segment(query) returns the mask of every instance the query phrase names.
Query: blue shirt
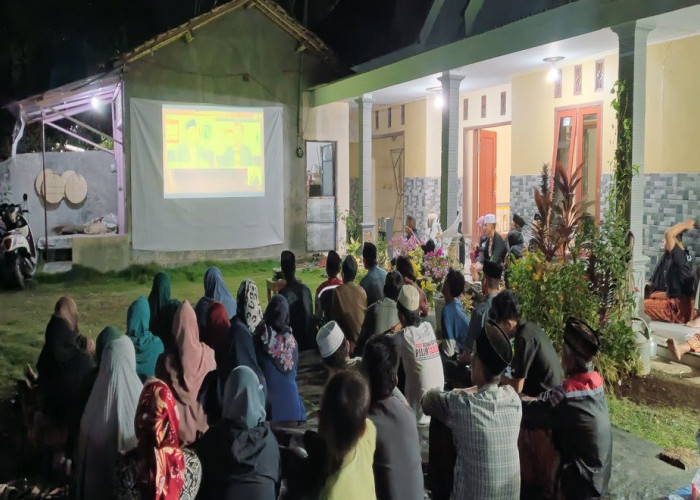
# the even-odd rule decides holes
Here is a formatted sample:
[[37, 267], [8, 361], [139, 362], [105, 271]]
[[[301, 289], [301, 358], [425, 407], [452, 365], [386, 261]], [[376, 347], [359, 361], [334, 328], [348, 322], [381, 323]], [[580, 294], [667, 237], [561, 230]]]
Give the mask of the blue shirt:
[[469, 319], [460, 300], [454, 299], [444, 305], [442, 312], [442, 324], [446, 338], [450, 339], [455, 341], [460, 351], [468, 350], [467, 338], [470, 324]]
[[491, 306], [492, 301], [496, 294], [491, 294], [481, 303], [475, 306], [473, 310], [468, 332], [465, 342], [465, 349], [471, 351], [474, 343], [476, 339], [481, 332], [487, 320]]
[[387, 274], [385, 270], [376, 265], [369, 269], [366, 276], [361, 280], [360, 285], [365, 291], [367, 296], [367, 308], [384, 297], [383, 289]]

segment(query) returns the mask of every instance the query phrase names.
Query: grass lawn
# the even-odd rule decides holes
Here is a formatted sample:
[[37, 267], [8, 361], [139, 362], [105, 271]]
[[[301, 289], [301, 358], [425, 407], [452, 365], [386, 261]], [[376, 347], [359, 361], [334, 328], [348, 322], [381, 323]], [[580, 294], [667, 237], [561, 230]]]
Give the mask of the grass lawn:
[[[64, 294], [74, 298], [78, 304], [80, 332], [94, 339], [106, 325], [115, 325], [123, 331], [126, 325], [126, 314], [128, 306], [140, 295], [148, 296], [153, 276], [160, 268], [150, 266], [135, 266], [121, 273], [104, 275], [84, 269], [77, 269], [63, 275], [40, 275], [30, 283], [27, 290], [21, 291], [0, 290], [0, 397], [10, 396], [16, 378], [20, 377], [26, 363], [35, 364], [43, 343], [45, 328], [57, 299]], [[253, 279], [257, 284], [263, 309], [267, 306], [266, 280], [272, 277], [274, 267], [280, 266], [278, 261], [266, 261], [223, 264], [203, 263], [167, 270], [172, 279], [172, 297], [182, 300], [187, 299], [194, 305], [203, 294], [203, 276], [208, 265], [219, 265], [229, 288], [234, 296], [241, 281], [246, 278]], [[299, 269], [297, 275], [313, 291], [324, 279], [324, 269]]]
[[700, 426], [700, 410], [688, 407], [671, 405], [641, 404], [624, 397], [618, 397], [608, 392], [608, 402], [611, 419], [613, 424], [634, 434], [645, 438], [665, 448], [683, 448], [690, 451], [694, 454], [697, 453], [697, 446], [694, 435]]

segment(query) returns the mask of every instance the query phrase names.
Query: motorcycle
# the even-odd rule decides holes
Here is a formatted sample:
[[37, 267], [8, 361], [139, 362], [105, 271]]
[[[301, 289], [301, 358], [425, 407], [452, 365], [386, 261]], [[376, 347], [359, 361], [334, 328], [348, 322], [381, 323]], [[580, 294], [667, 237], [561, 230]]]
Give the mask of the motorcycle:
[[23, 196], [23, 205], [6, 203], [0, 204], [0, 274], [6, 283], [12, 283], [24, 289], [26, 279], [30, 279], [34, 276], [37, 266], [37, 254], [32, 231], [24, 215], [30, 212], [25, 208], [28, 197], [26, 192]]

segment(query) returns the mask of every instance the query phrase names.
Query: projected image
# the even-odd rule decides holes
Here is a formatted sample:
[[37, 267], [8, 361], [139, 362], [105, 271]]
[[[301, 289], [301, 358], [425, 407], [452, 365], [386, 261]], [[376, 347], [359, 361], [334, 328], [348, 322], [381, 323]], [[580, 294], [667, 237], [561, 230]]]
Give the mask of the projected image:
[[259, 108], [247, 108], [171, 105], [162, 105], [163, 140], [163, 174], [165, 198], [257, 196], [265, 195], [264, 162], [264, 127], [263, 110]]

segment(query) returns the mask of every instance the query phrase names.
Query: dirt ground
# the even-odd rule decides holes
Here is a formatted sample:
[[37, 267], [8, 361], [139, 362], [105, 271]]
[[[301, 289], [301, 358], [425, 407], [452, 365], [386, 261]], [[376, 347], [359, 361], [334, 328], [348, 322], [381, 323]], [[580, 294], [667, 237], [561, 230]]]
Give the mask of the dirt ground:
[[620, 385], [615, 385], [614, 392], [619, 397], [624, 397], [641, 404], [675, 407], [685, 407], [700, 410], [700, 385], [690, 381], [685, 377], [672, 376], [654, 371], [653, 375], [626, 380]]

